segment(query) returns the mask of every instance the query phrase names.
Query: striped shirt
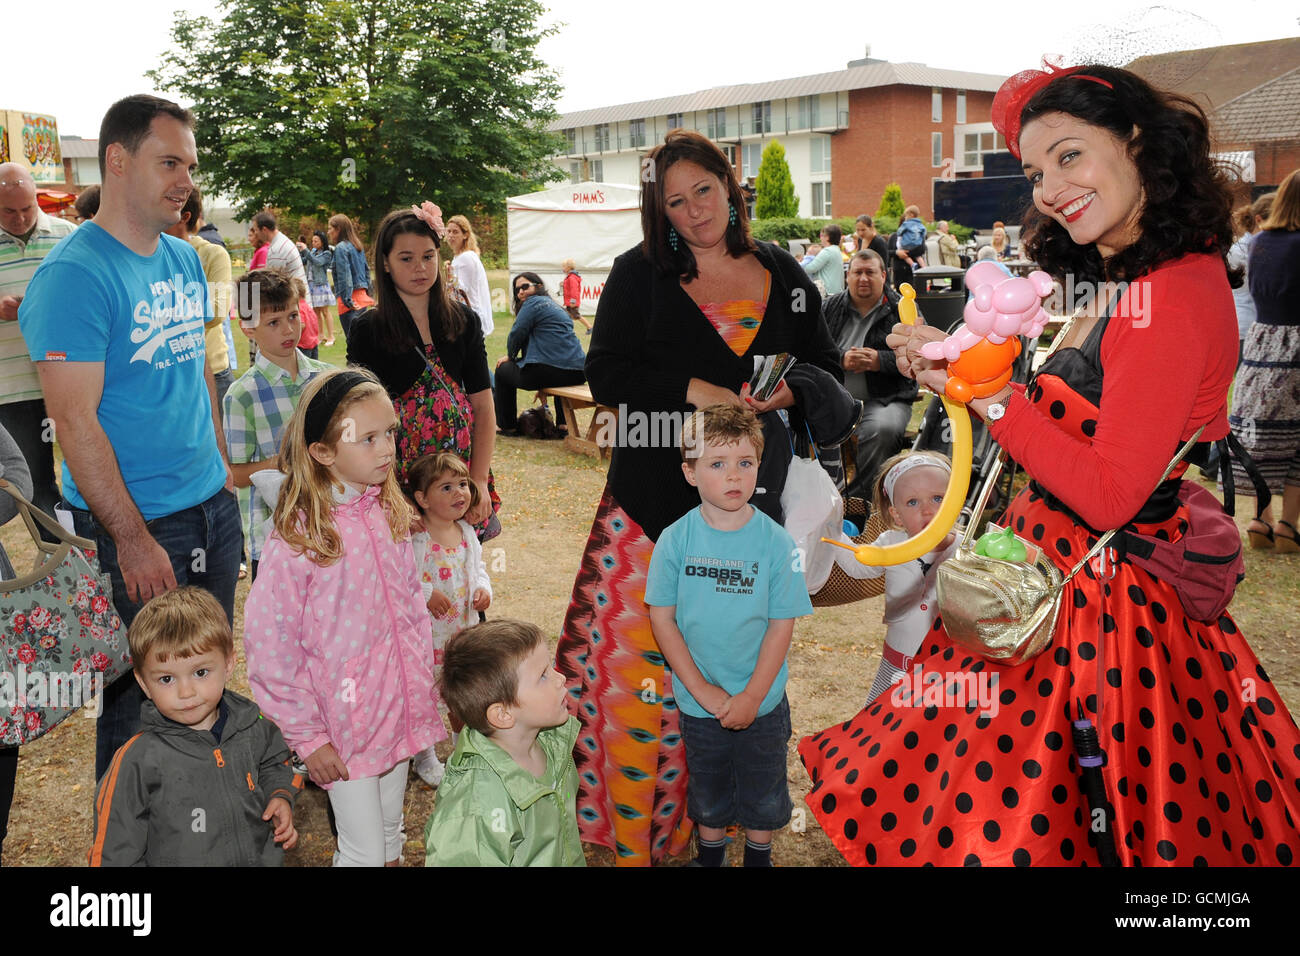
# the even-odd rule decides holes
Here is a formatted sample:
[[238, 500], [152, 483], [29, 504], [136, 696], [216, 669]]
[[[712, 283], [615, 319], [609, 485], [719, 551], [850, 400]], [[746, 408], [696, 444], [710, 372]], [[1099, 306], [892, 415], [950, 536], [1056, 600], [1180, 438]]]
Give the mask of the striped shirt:
[[[300, 350], [297, 357], [299, 373], [296, 379], [259, 352], [251, 367], [231, 385], [223, 401], [223, 422], [229, 460], [234, 465], [270, 459], [279, 452], [282, 434], [304, 389], [319, 372], [334, 368], [329, 363], [308, 358]], [[250, 558], [259, 561], [267, 533], [265, 526], [273, 511], [255, 488], [241, 488], [238, 494], [250, 544]]]
[[[26, 242], [0, 228], [0, 297], [25, 295], [28, 284], [41, 261], [61, 239], [75, 230], [76, 226], [66, 220], [49, 216], [39, 210], [34, 231]], [[43, 398], [35, 365], [31, 361], [17, 321], [0, 321], [0, 404]]]

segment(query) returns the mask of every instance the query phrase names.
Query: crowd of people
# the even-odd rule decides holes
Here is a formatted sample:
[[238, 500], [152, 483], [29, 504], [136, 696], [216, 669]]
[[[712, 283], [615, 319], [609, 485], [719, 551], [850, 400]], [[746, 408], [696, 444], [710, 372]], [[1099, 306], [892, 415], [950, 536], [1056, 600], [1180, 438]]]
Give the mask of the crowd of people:
[[[0, 164], [0, 368], [14, 384], [0, 405], [0, 475], [93, 543], [135, 670], [107, 686], [97, 727], [93, 865], [277, 865], [298, 840], [293, 804], [307, 780], [327, 792], [337, 865], [398, 865], [409, 770], [439, 790], [424, 835], [429, 865], [584, 865], [583, 842], [609, 847], [619, 865], [653, 865], [695, 849], [693, 864], [722, 866], [730, 826], [744, 827], [744, 865], [772, 866], [772, 835], [790, 821], [788, 655], [798, 620], [815, 612], [781, 505], [795, 432], [831, 447], [856, 439], [849, 494], [873, 498], [889, 546], [917, 536], [939, 510], [952, 464], [940, 454], [898, 452], [919, 387], [943, 391], [945, 363], [921, 356], [937, 329], [901, 323], [897, 285], [925, 262], [927, 230], [914, 205], [889, 240], [859, 216], [846, 265], [835, 224], [807, 264], [751, 236], [745, 194], [727, 157], [701, 133], [675, 129], [648, 153], [641, 200], [642, 241], [614, 261], [585, 351], [574, 330], [581, 282], [570, 261], [558, 305], [535, 272], [513, 276], [506, 356], [490, 369], [491, 299], [472, 224], [425, 201], [387, 214], [366, 249], [346, 215], [294, 243], [269, 211], [253, 218], [249, 269], [232, 283], [229, 254], [204, 239], [192, 114], [167, 100], [137, 95], [115, 103], [101, 125], [98, 209], [75, 231], [36, 211], [30, 173]], [[923, 557], [882, 571], [836, 556], [849, 575], [885, 577], [886, 653], [860, 712], [797, 743], [813, 785], [807, 802], [833, 844], [851, 864], [1078, 864], [1106, 859], [1078, 786], [1071, 724], [1090, 719], [1106, 753], [1107, 826], [1122, 864], [1291, 864], [1300, 848], [1300, 732], [1230, 615], [1197, 620], [1169, 581], [1117, 555], [1067, 581], [1051, 646], [1016, 667], [958, 649], [936, 611], [935, 571], [955, 548], [951, 533]], [[1113, 527], [1177, 542], [1192, 520], [1178, 493], [1185, 466], [1160, 477], [1178, 444], [1238, 432], [1283, 505], [1250, 525], [1253, 546], [1300, 551], [1300, 340], [1300, 170], [1231, 226], [1229, 185], [1212, 161], [1204, 114], [1124, 70], [1092, 66], [1013, 76], [994, 101], [995, 122], [1034, 188], [1020, 248], [1057, 280], [1143, 284], [1143, 291], [1078, 310], [1037, 376], [967, 403], [1032, 480], [997, 520], [1064, 570]], [[630, 415], [677, 417], [673, 442], [617, 442], [554, 653], [537, 626], [501, 615], [481, 545], [502, 531], [493, 459], [497, 435], [517, 428], [516, 390], [586, 383], [596, 401]], [[896, 691], [915, 672], [992, 683], [999, 707], [906, 705]], [[192, 833], [185, 818], [198, 793], [227, 795], [230, 821]], [[775, 391], [753, 392], [754, 357], [786, 354], [795, 364]], [[13, 792], [18, 748], [0, 744], [0, 841]], [[60, 479], [35, 424], [52, 419], [64, 459]], [[251, 577], [240, 636], [231, 631], [243, 557]], [[242, 641], [252, 699], [227, 688]], [[7, 641], [49, 640], [34, 614]], [[253, 347], [241, 374], [228, 316]], [[347, 369], [317, 358], [341, 333]], [[993, 256], [1011, 255], [1005, 232], [993, 231]], [[1232, 293], [1246, 265], [1250, 299]]]

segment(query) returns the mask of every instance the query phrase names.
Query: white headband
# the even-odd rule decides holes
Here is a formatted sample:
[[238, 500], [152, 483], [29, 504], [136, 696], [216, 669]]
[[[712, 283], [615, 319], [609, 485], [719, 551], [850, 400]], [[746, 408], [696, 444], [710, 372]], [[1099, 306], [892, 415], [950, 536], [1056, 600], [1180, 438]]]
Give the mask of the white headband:
[[908, 456], [894, 465], [885, 476], [883, 486], [885, 493], [891, 504], [894, 500], [894, 489], [898, 480], [909, 471], [918, 467], [929, 466], [940, 468], [950, 473], [951, 469], [948, 463], [940, 458], [917, 454]]

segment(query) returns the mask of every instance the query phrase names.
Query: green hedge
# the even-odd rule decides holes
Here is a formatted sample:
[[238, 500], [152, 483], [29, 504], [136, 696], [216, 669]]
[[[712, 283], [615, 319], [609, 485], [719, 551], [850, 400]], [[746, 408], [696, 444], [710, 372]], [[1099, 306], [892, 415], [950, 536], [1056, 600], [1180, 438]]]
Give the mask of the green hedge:
[[[792, 217], [757, 219], [751, 221], [751, 231], [756, 240], [769, 242], [774, 240], [784, 242], [791, 239], [804, 239], [815, 242], [822, 228], [832, 221], [839, 225], [845, 237], [853, 235], [856, 222], [856, 216], [846, 216], [832, 220]], [[872, 217], [876, 228], [882, 236], [887, 236], [897, 230], [900, 221], [886, 216]], [[950, 232], [961, 242], [967, 241], [973, 233], [974, 229], [949, 221]], [[931, 234], [938, 232], [934, 222], [929, 222], [926, 227]]]

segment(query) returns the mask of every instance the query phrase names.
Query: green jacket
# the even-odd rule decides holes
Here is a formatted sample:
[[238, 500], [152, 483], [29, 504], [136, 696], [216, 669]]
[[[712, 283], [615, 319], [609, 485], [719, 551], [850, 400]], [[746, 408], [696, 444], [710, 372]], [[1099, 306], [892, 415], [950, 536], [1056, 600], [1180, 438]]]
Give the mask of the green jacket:
[[586, 866], [576, 821], [577, 770], [571, 753], [579, 731], [578, 719], [570, 717], [563, 725], [542, 731], [537, 740], [548, 758], [545, 776], [540, 780], [514, 762], [504, 750], [480, 733], [466, 726], [448, 763], [425, 833], [427, 866]]

